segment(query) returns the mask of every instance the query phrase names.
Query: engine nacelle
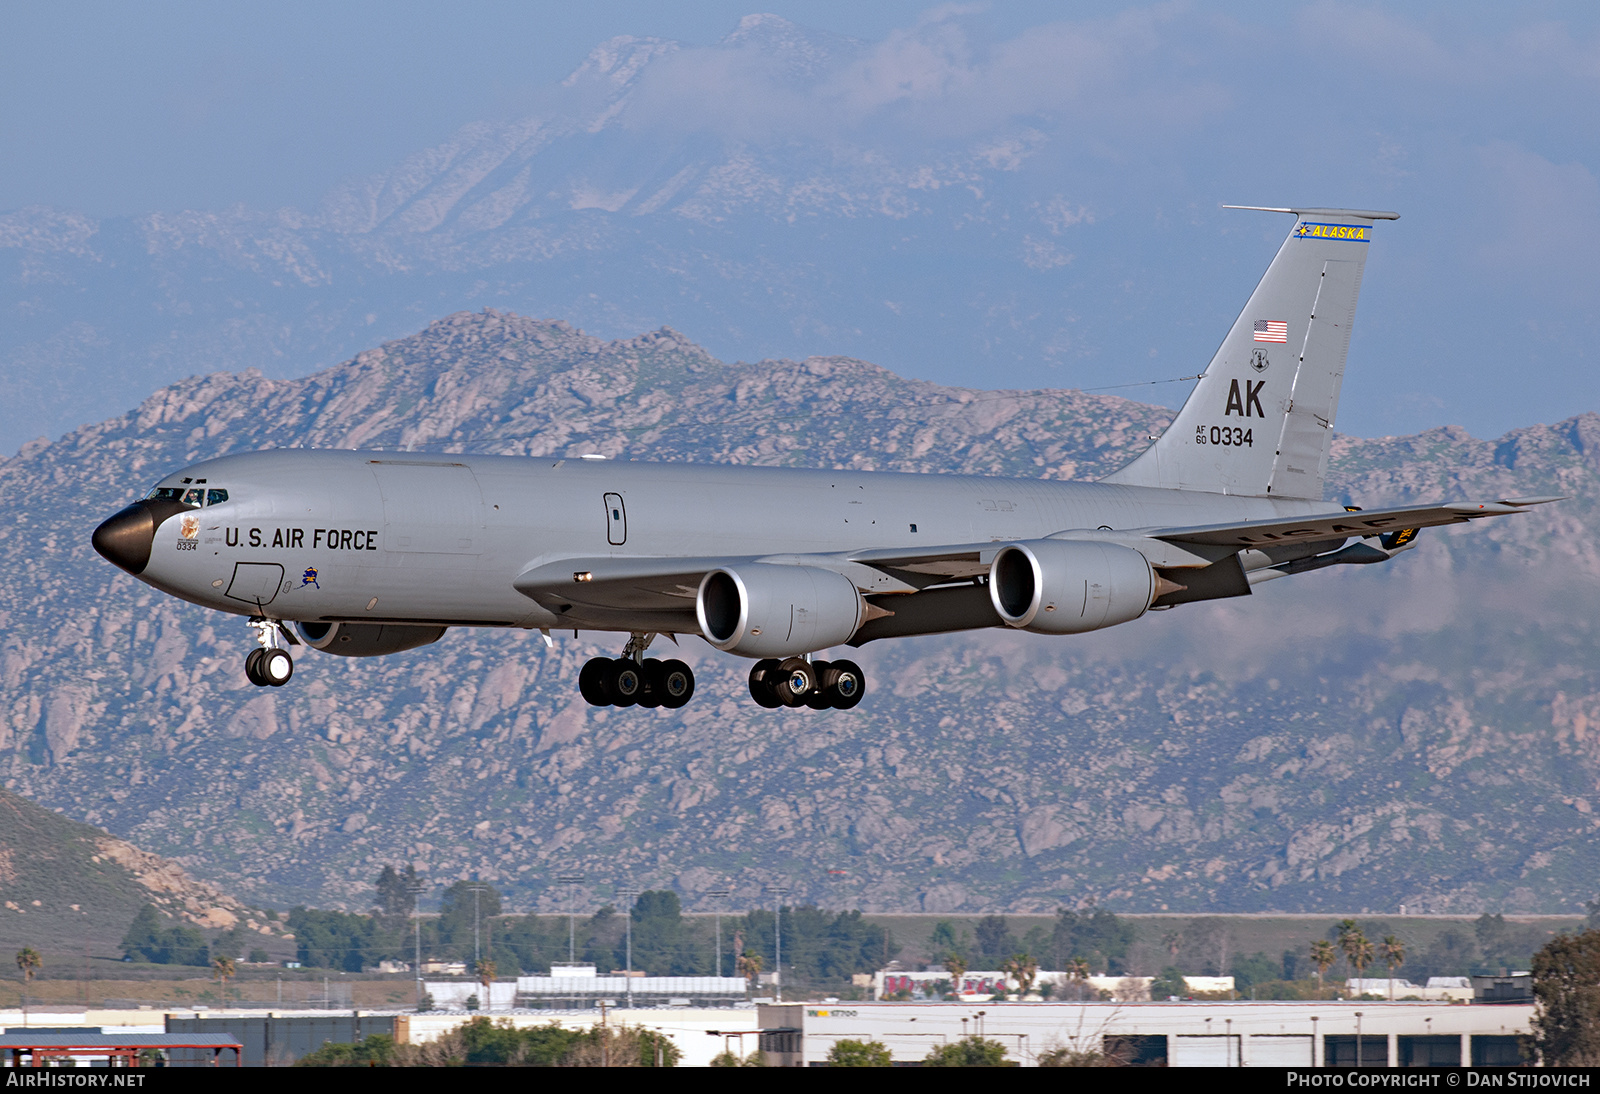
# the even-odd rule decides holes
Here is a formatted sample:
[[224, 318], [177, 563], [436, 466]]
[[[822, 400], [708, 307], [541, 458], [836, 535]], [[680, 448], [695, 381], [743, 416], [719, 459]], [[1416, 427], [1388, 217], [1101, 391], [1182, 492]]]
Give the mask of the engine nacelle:
[[333, 654], [351, 657], [369, 657], [398, 653], [436, 642], [446, 633], [447, 627], [364, 623], [297, 622], [294, 627], [301, 640], [314, 649]]
[[1156, 579], [1150, 564], [1140, 552], [1122, 545], [1085, 540], [1038, 540], [1004, 546], [996, 555], [990, 568], [989, 587], [993, 606], [1008, 626], [1040, 633], [1059, 634], [1085, 632], [1133, 620], [1146, 613], [1156, 594]]
[[786, 565], [752, 564], [713, 570], [703, 578], [697, 594], [696, 613], [702, 634], [719, 650], [756, 658], [794, 656], [845, 643], [861, 624], [865, 604], [853, 581], [838, 573], [820, 568]]

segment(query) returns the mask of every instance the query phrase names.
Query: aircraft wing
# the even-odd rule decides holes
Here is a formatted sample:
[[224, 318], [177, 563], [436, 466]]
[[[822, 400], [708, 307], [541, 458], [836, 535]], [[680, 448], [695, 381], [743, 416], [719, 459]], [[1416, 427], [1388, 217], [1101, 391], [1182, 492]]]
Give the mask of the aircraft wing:
[[693, 612], [698, 586], [707, 572], [742, 560], [726, 558], [652, 557], [575, 557], [552, 561], [523, 572], [512, 583], [518, 591], [545, 606], [558, 610], [557, 605], [608, 610]]
[[1295, 541], [1311, 542], [1371, 536], [1396, 530], [1448, 525], [1488, 517], [1526, 512], [1526, 507], [1561, 499], [1550, 497], [1508, 499], [1481, 503], [1459, 502], [1420, 507], [1349, 511], [1291, 519], [1273, 519], [1145, 531], [1147, 537], [1171, 542], [1240, 548], [1264, 546]]

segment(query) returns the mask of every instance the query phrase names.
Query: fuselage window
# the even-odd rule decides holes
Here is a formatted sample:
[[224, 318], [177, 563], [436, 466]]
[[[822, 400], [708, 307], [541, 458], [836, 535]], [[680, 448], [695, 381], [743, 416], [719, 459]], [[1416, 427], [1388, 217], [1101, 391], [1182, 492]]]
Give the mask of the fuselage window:
[[193, 488], [186, 491], [182, 499], [183, 503], [195, 506], [199, 506], [203, 504], [204, 490], [199, 488]]
[[208, 489], [207, 494], [206, 506], [215, 505], [225, 503], [228, 499], [228, 491], [225, 489]]
[[180, 488], [154, 488], [147, 496], [147, 500], [182, 501], [184, 490]]

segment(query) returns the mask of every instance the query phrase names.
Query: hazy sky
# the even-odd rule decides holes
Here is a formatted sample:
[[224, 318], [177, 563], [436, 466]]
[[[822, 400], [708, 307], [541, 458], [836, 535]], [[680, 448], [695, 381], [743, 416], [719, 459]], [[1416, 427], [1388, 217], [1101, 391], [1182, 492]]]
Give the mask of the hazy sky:
[[[311, 208], [339, 180], [383, 170], [471, 121], [524, 115], [598, 43], [617, 34], [652, 35], [711, 46], [754, 10], [872, 42], [869, 60], [807, 99], [763, 97], [744, 73], [672, 89], [682, 109], [654, 121], [738, 137], [797, 126], [854, 128], [858, 144], [909, 145], [970, 130], [1036, 127], [1051, 145], [1034, 163], [1058, 163], [1084, 223], [1100, 225], [1076, 252], [1080, 277], [1113, 246], [1140, 248], [1157, 264], [1178, 237], [1127, 226], [1231, 202], [1333, 204], [1400, 209], [1405, 219], [1375, 242], [1356, 343], [1383, 366], [1352, 377], [1340, 426], [1364, 433], [1408, 431], [1453, 420], [1485, 434], [1600, 407], [1600, 5], [1543, 3], [985, 4], [795, 2], [597, 3], [19, 3], [0, 3], [0, 210], [41, 203], [103, 216], [234, 206]], [[1205, 340], [1229, 321], [1209, 299]], [[1241, 230], [1265, 238], [1283, 228], [1276, 223]], [[1215, 236], [1184, 237], [1214, 254]], [[716, 331], [687, 331], [714, 349]]]

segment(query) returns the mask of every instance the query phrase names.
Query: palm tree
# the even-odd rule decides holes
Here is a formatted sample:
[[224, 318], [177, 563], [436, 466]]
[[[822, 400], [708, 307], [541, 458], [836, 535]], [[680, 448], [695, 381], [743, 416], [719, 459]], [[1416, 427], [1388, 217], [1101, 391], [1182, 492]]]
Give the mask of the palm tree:
[[1082, 957], [1075, 957], [1068, 965], [1067, 971], [1075, 986], [1075, 995], [1080, 1000], [1084, 999], [1085, 991], [1084, 986], [1091, 973], [1089, 963]]
[[1019, 954], [1007, 959], [1001, 966], [1001, 970], [1016, 982], [1019, 998], [1024, 997], [1030, 992], [1037, 977], [1038, 964], [1028, 954]]
[[762, 966], [762, 960], [761, 955], [752, 951], [746, 951], [736, 959], [736, 972], [751, 982], [751, 990], [755, 990]]
[[1397, 937], [1391, 934], [1385, 937], [1381, 945], [1381, 954], [1383, 960], [1390, 970], [1389, 987], [1389, 996], [1391, 1002], [1394, 998], [1394, 982], [1396, 969], [1404, 964], [1406, 956], [1404, 945]]
[[1348, 936], [1346, 952], [1347, 958], [1354, 969], [1358, 980], [1364, 979], [1364, 971], [1374, 958], [1374, 945], [1358, 930]]
[[213, 978], [219, 982], [223, 1008], [226, 1007], [227, 981], [236, 974], [236, 966], [234, 960], [226, 956], [217, 956], [212, 961]]
[[489, 958], [482, 958], [475, 962], [474, 970], [478, 980], [483, 988], [484, 1012], [492, 1012], [492, 987], [497, 971], [495, 962]]
[[1323, 980], [1326, 972], [1334, 963], [1336, 959], [1336, 951], [1334, 945], [1324, 938], [1311, 943], [1310, 948], [1311, 959], [1317, 969], [1318, 987], [1318, 997], [1322, 995], [1324, 988]]
[[952, 990], [958, 1001], [962, 991], [962, 979], [968, 967], [965, 959], [956, 954], [952, 953], [943, 961], [943, 966], [950, 975], [952, 982]]
[[39, 954], [30, 947], [25, 947], [16, 953], [16, 962], [24, 977], [23, 1000], [23, 1007], [24, 1025], [27, 1025], [27, 986], [35, 976], [38, 970], [42, 968], [42, 960]]

